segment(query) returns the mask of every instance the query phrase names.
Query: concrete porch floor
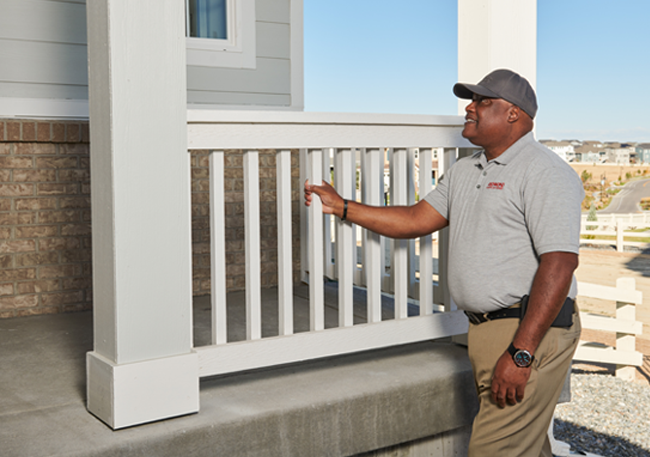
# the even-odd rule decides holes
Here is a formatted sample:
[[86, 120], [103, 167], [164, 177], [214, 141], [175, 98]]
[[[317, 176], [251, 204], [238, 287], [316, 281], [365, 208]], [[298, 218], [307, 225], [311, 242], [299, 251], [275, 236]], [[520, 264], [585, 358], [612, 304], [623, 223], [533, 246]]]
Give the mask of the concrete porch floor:
[[[89, 413], [85, 406], [85, 353], [92, 350], [92, 313], [82, 312], [0, 320], [0, 455], [5, 456], [329, 456], [355, 455], [374, 451], [370, 455], [420, 455], [416, 449], [441, 449], [436, 455], [462, 455], [476, 403], [471, 372], [465, 349], [448, 342], [427, 342], [258, 371], [201, 380], [200, 413], [117, 431], [113, 431]], [[207, 344], [209, 340], [209, 296], [195, 299], [195, 345]], [[264, 335], [272, 335], [277, 325], [275, 290], [265, 290]], [[233, 340], [242, 339], [243, 321], [237, 310], [243, 308], [244, 293], [229, 294], [230, 319], [239, 324], [231, 336]], [[307, 331], [304, 307], [307, 287], [297, 287], [295, 293], [296, 331]], [[337, 326], [336, 286], [327, 286], [327, 327]], [[357, 296], [360, 307], [355, 319], [364, 320], [361, 296]], [[385, 449], [401, 444], [405, 453], [393, 454], [395, 448]], [[390, 315], [390, 301], [384, 311]]]

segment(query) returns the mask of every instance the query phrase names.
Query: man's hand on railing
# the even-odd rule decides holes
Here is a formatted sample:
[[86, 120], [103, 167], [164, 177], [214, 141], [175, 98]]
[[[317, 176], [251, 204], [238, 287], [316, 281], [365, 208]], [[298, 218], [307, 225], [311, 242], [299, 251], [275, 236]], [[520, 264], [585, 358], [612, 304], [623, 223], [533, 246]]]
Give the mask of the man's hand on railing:
[[344, 200], [329, 183], [323, 181], [321, 185], [310, 185], [308, 180], [305, 181], [304, 189], [305, 205], [310, 207], [314, 193], [320, 197], [322, 204], [322, 211], [326, 214], [333, 214], [339, 217], [342, 217], [344, 206]]

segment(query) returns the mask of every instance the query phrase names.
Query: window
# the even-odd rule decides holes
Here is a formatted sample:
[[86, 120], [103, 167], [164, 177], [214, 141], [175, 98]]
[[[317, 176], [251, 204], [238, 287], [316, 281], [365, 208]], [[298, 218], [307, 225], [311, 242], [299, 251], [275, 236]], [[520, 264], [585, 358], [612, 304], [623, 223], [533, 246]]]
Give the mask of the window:
[[187, 0], [187, 36], [196, 38], [219, 39], [228, 40], [228, 15], [227, 0]]
[[197, 66], [240, 68], [255, 68], [255, 0], [186, 0], [186, 19], [187, 61], [188, 65]]

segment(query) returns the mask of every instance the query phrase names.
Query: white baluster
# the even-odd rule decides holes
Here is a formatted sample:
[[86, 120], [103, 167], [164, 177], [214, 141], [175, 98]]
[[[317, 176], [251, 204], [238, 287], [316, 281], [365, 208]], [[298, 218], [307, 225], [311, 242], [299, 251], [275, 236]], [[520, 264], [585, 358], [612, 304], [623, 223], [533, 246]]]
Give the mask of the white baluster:
[[[322, 204], [320, 198], [315, 195], [309, 208], [309, 277], [310, 299], [310, 330], [315, 331], [324, 329], [324, 296], [323, 273], [323, 225]], [[309, 150], [309, 183], [321, 184], [323, 180], [322, 161], [322, 151], [318, 149]]]
[[[439, 231], [439, 280], [441, 297], [435, 301], [444, 304], [445, 311], [455, 311], [457, 308], [450, 295], [447, 281], [448, 267], [448, 254], [449, 240], [448, 227]], [[438, 161], [439, 167], [439, 179], [456, 161], [459, 153], [458, 148], [445, 148], [443, 155]]]
[[276, 177], [277, 195], [276, 199], [278, 231], [278, 293], [279, 335], [289, 335], [293, 333], [293, 308], [292, 245], [291, 174], [291, 154], [289, 150], [280, 150], [276, 156]]
[[[337, 250], [338, 286], [339, 301], [339, 327], [353, 326], [353, 295], [354, 271], [356, 264], [356, 245], [354, 241], [354, 227], [351, 223], [337, 219], [337, 226], [336, 242]], [[355, 185], [355, 173], [356, 169], [353, 150], [348, 149], [340, 149], [335, 152], [335, 186], [342, 197], [354, 201], [356, 192]]]
[[[384, 255], [379, 235], [369, 230], [364, 230], [364, 263], [365, 281], [367, 289], [367, 323], [381, 322], [381, 285], [383, 273], [382, 268]], [[383, 205], [383, 192], [384, 188], [383, 177], [384, 162], [382, 149], [369, 149], [362, 155], [364, 203], [375, 206]]]
[[[420, 315], [431, 314], [433, 309], [433, 287], [432, 278], [433, 272], [432, 249], [432, 235], [427, 235], [420, 238], [420, 248], [419, 269], [420, 273], [419, 290], [419, 295]], [[419, 196], [420, 200], [424, 199], [427, 194], [432, 190], [432, 150], [429, 148], [422, 148], [419, 153]]]
[[300, 277], [301, 281], [307, 283], [309, 282], [309, 276], [308, 272], [310, 244], [308, 227], [309, 221], [308, 209], [304, 204], [304, 191], [303, 187], [309, 175], [308, 166], [309, 157], [306, 149], [300, 149], [299, 154], [299, 164], [300, 182], [299, 186], [300, 202], [300, 254], [301, 258]]
[[[408, 245], [408, 262], [409, 266], [408, 273], [408, 295], [412, 297], [415, 296], [419, 296], [419, 291], [417, 287], [416, 275], [417, 265], [416, 267], [415, 244], [415, 239], [410, 239], [407, 241]], [[407, 175], [406, 179], [407, 191], [407, 205], [413, 205], [415, 202], [415, 154], [418, 149], [412, 148], [407, 149]]]
[[211, 272], [212, 344], [223, 344], [227, 342], [227, 312], [226, 275], [225, 214], [224, 169], [224, 151], [213, 151], [209, 156], [210, 190], [210, 206]]
[[[384, 275], [382, 286], [382, 290], [387, 293], [394, 294], [394, 269], [392, 262], [394, 247], [393, 239], [382, 237], [382, 243], [384, 247], [384, 267], [383, 271], [385, 272], [387, 264], [390, 261], [390, 266], [388, 269], [388, 273]], [[389, 164], [389, 190], [388, 201], [391, 206], [395, 204], [394, 196], [396, 185], [394, 162], [394, 149], [390, 147], [387, 151], [387, 155]]]
[[[409, 270], [408, 255], [408, 244], [407, 240], [399, 239], [392, 240], [393, 246], [393, 252], [391, 262], [391, 270], [394, 282], [395, 319], [407, 318], [408, 304], [408, 274]], [[395, 206], [408, 205], [408, 169], [407, 150], [402, 148], [398, 149], [396, 148], [393, 152], [392, 160], [393, 164], [392, 172], [393, 184], [391, 190], [391, 205]]]
[[247, 339], [252, 340], [261, 338], [261, 265], [260, 232], [259, 180], [259, 159], [258, 150], [244, 151], [243, 162], [244, 182], [245, 222], [245, 251], [246, 273], [246, 329]]
[[[333, 216], [329, 214], [323, 214], [324, 246], [324, 267], [325, 275], [330, 279], [334, 280], [336, 277], [335, 264], [332, 260], [334, 256], [332, 250], [332, 222]], [[323, 160], [323, 175], [325, 180], [331, 184], [330, 175], [331, 157], [334, 151], [331, 147], [323, 150], [322, 158]]]

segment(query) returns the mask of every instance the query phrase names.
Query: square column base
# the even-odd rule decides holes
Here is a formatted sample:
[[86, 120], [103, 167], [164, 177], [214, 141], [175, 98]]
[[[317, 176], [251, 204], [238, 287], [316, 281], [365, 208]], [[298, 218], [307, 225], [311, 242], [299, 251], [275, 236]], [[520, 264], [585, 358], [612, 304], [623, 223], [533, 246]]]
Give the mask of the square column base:
[[118, 365], [94, 352], [88, 352], [87, 357], [87, 407], [90, 412], [115, 430], [122, 428], [198, 412], [199, 408], [199, 390], [198, 355], [194, 353], [140, 362]]

